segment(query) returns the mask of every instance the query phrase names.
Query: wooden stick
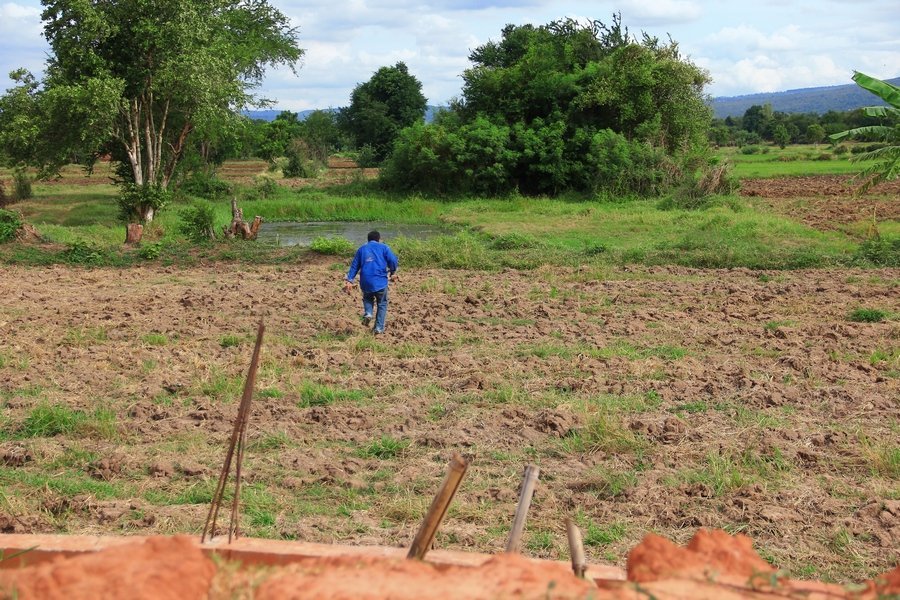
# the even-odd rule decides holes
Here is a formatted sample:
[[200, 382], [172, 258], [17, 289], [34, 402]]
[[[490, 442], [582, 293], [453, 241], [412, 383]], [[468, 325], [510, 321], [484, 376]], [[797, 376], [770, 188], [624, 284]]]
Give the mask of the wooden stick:
[[539, 467], [532, 465], [527, 465], [525, 468], [522, 481], [520, 488], [520, 493], [517, 507], [506, 547], [506, 552], [513, 553], [519, 553], [521, 549], [521, 543], [527, 516], [533, 498], [535, 487], [539, 477]]
[[233, 532], [237, 533], [237, 510], [240, 498], [240, 485], [241, 465], [243, 457], [243, 448], [256, 376], [264, 331], [264, 325], [261, 320], [258, 326], [256, 342], [242, 395], [226, 455], [201, 538], [201, 543], [205, 542], [208, 532], [210, 537], [214, 536], [216, 523], [232, 462], [237, 451], [236, 461], [237, 466], [235, 495], [232, 502], [231, 521], [229, 529], [229, 544], [232, 540]]
[[585, 578], [587, 566], [581, 532], [575, 523], [570, 518], [566, 518], [565, 522], [573, 572], [579, 578]]
[[447, 474], [424, 519], [414, 539], [407, 555], [407, 559], [417, 559], [422, 560], [431, 547], [438, 529], [456, 492], [467, 469], [469, 463], [458, 454], [454, 452], [449, 463]]

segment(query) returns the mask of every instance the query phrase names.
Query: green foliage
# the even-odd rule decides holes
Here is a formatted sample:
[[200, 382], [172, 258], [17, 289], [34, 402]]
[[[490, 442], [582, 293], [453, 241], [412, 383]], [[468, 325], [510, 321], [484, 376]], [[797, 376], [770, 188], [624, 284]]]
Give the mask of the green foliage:
[[[257, 101], [250, 91], [261, 82], [265, 66], [294, 65], [303, 53], [297, 46], [297, 31], [287, 17], [264, 0], [249, 2], [227, 0], [217, 3], [199, 3], [188, 0], [126, 0], [111, 3], [70, 0], [46, 0], [43, 14], [44, 34], [50, 47], [43, 83], [23, 71], [17, 72], [17, 86], [0, 100], [4, 121], [8, 106], [13, 126], [8, 136], [3, 122], [0, 143], [20, 161], [56, 169], [76, 156], [88, 162], [90, 157], [109, 152], [124, 168], [119, 174], [134, 186], [166, 189], [194, 139], [213, 140], [239, 128], [243, 120], [236, 109]], [[141, 220], [152, 220], [150, 211]]]
[[22, 225], [21, 216], [16, 212], [0, 209], [0, 243], [7, 242], [15, 238], [16, 233]]
[[615, 15], [610, 26], [597, 21], [586, 24], [569, 19], [542, 26], [506, 26], [501, 41], [481, 45], [469, 56], [474, 66], [464, 72], [463, 99], [431, 125], [418, 124], [400, 133], [383, 171], [383, 180], [389, 188], [404, 191], [415, 190], [437, 195], [454, 194], [500, 195], [517, 191], [526, 194], [558, 194], [568, 190], [592, 193], [657, 194], [690, 173], [673, 166], [672, 156], [705, 147], [709, 113], [701, 92], [709, 77], [681, 56], [675, 43], [665, 43], [646, 35], [639, 41], [631, 36]]
[[297, 139], [292, 141], [288, 146], [285, 153], [287, 161], [282, 170], [284, 177], [291, 178], [314, 178], [324, 166], [324, 162], [327, 157], [323, 158], [317, 155], [311, 147], [305, 141]]
[[401, 455], [410, 444], [409, 440], [399, 440], [387, 435], [383, 435], [382, 437], [374, 441], [367, 446], [360, 449], [359, 453], [362, 457], [371, 458], [377, 458], [383, 460], [395, 458]]
[[105, 263], [108, 258], [108, 251], [93, 243], [82, 241], [75, 241], [67, 246], [62, 255], [64, 261], [68, 263], [89, 266], [98, 266]]
[[317, 253], [327, 255], [347, 255], [352, 253], [355, 249], [353, 244], [344, 238], [340, 237], [317, 237], [312, 242], [310, 246], [311, 250]]
[[220, 346], [224, 348], [235, 347], [241, 344], [243, 340], [240, 336], [232, 334], [225, 334], [220, 340]]
[[847, 319], [854, 322], [879, 323], [891, 317], [891, 313], [880, 309], [858, 308], [850, 312]]
[[855, 255], [856, 262], [860, 263], [886, 267], [896, 267], [900, 266], [900, 238], [890, 239], [883, 237], [875, 237], [866, 240], [861, 243]]
[[166, 207], [171, 199], [171, 192], [160, 186], [150, 185], [138, 185], [131, 183], [126, 183], [121, 186], [117, 199], [120, 220], [126, 223], [144, 223], [152, 220], [156, 212]]
[[874, 137], [884, 142], [884, 146], [852, 157], [854, 161], [871, 160], [876, 162], [863, 170], [856, 178], [861, 182], [858, 192], [863, 192], [884, 181], [890, 181], [900, 176], [900, 88], [886, 81], [876, 79], [857, 71], [852, 78], [858, 85], [881, 98], [889, 106], [876, 106], [864, 108], [865, 113], [869, 116], [883, 119], [883, 124], [860, 127], [834, 134], [830, 139], [834, 142], [853, 137]]
[[263, 176], [257, 178], [255, 187], [254, 189], [258, 198], [267, 199], [275, 197], [278, 193], [281, 187], [272, 177]]
[[30, 176], [27, 173], [24, 168], [16, 168], [13, 173], [14, 187], [12, 196], [14, 200], [19, 201], [29, 199], [33, 197], [32, 184]]
[[219, 178], [213, 173], [202, 170], [193, 173], [186, 178], [182, 183], [180, 189], [181, 192], [209, 200], [217, 200], [225, 198], [233, 192], [232, 185], [225, 181]]
[[305, 382], [300, 390], [300, 400], [299, 405], [303, 408], [314, 406], [325, 406], [336, 402], [347, 401], [361, 401], [365, 396], [364, 392], [357, 390], [348, 390], [307, 382]]
[[155, 260], [162, 254], [163, 246], [163, 242], [152, 242], [150, 243], [143, 243], [138, 250], [138, 256], [145, 260]]
[[426, 107], [426, 98], [422, 95], [420, 82], [410, 72], [402, 61], [391, 67], [380, 67], [367, 82], [357, 85], [352, 92], [350, 105], [341, 112], [342, 127], [346, 133], [354, 142], [357, 148], [370, 147], [377, 161], [381, 161], [389, 154], [399, 131], [423, 120]]
[[23, 437], [50, 437], [63, 434], [70, 434], [86, 422], [88, 417], [84, 412], [72, 409], [66, 405], [42, 403], [31, 410], [17, 433]]
[[192, 242], [197, 243], [210, 240], [215, 238], [215, 231], [214, 227], [215, 215], [215, 209], [210, 203], [203, 201], [197, 201], [178, 212], [181, 220], [179, 227], [179, 231], [187, 237]]

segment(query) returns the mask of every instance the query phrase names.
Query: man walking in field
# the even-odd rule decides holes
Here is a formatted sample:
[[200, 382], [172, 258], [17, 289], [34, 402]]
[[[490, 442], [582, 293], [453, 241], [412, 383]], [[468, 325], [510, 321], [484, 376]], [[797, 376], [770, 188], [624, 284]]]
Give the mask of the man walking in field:
[[354, 279], [359, 272], [364, 312], [363, 317], [363, 324], [368, 326], [373, 318], [373, 308], [377, 305], [373, 332], [378, 335], [384, 332], [388, 301], [388, 282], [395, 280], [395, 274], [398, 268], [398, 259], [388, 246], [380, 242], [381, 237], [379, 231], [370, 231], [367, 243], [358, 249], [351, 263], [345, 282], [345, 290], [350, 293]]

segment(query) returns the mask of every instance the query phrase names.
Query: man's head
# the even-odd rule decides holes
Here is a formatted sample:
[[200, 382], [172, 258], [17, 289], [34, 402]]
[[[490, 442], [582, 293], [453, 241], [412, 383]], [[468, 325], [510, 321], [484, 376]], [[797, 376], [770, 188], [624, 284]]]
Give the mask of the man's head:
[[372, 230], [374, 231], [369, 232], [367, 237], [368, 241], [380, 241], [381, 237], [379, 232], [376, 230]]

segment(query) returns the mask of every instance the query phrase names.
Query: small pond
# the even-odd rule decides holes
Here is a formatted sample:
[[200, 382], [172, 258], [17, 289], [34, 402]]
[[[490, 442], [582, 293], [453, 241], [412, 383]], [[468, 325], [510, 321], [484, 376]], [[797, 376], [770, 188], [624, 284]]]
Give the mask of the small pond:
[[426, 239], [448, 233], [447, 228], [437, 225], [357, 222], [336, 221], [332, 222], [264, 222], [259, 229], [258, 238], [260, 242], [281, 246], [308, 245], [316, 238], [342, 237], [354, 243], [362, 244], [366, 242], [368, 232], [374, 229], [379, 231], [383, 242], [390, 243], [392, 239], [399, 237], [418, 239]]

